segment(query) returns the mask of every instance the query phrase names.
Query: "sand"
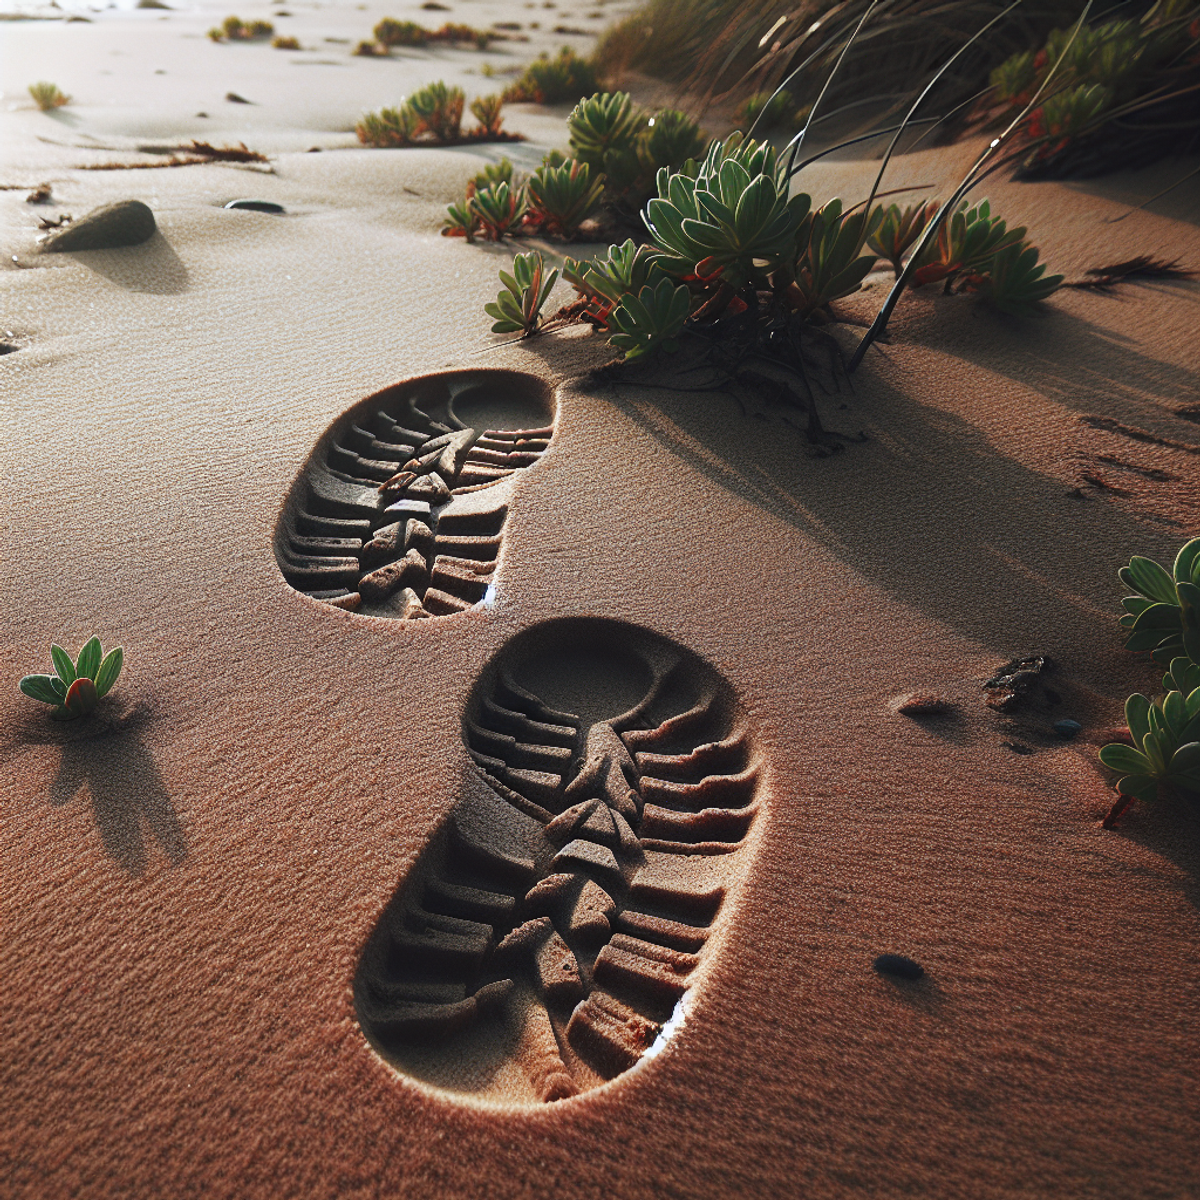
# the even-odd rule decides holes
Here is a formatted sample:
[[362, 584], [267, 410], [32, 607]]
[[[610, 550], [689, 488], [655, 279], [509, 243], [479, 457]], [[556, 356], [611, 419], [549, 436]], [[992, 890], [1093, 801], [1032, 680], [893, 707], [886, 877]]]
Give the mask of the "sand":
[[[384, 153], [352, 148], [356, 112], [479, 57], [471, 50], [380, 64], [321, 49], [341, 66], [299, 68], [266, 46], [211, 47], [202, 34], [227, 11], [102, 13], [91, 24], [5, 23], [1, 184], [52, 183], [58, 206], [36, 210], [18, 189], [0, 193], [4, 232], [3, 383], [3, 729], [7, 1196], [657, 1196], [1188, 1197], [1200, 1181], [1199, 816], [1182, 804], [1138, 805], [1115, 832], [1098, 827], [1113, 794], [1094, 757], [1129, 691], [1155, 687], [1154, 674], [1120, 647], [1116, 568], [1137, 552], [1164, 560], [1199, 527], [1197, 283], [1133, 284], [1110, 296], [1064, 291], [1040, 322], [998, 318], [966, 300], [922, 292], [901, 302], [887, 344], [820, 404], [828, 427], [869, 436], [829, 458], [812, 458], [800, 432], [722, 396], [581, 381], [607, 353], [585, 330], [498, 346], [481, 310], [510, 251], [439, 238], [442, 208], [497, 147]], [[353, 987], [369, 937], [456, 809], [480, 789], [461, 726], [489, 662], [520, 634], [563, 619], [628, 622], [698, 658], [741, 706], [759, 765], [753, 829], [678, 1030], [652, 1060], [551, 1105], [422, 1084], [381, 1057], [358, 1023]], [[555, 388], [554, 432], [546, 453], [513, 481], [491, 602], [435, 621], [388, 620], [336, 610], [287, 587], [274, 555], [283, 504], [325, 430], [372, 393], [433, 372], [523, 371]], [[1068, 275], [1143, 251], [1200, 265], [1194, 186], [1110, 224], [1191, 166], [1181, 162], [1084, 184], [989, 185], [985, 193]], [[14, 685], [25, 671], [48, 669], [51, 640], [76, 650], [92, 632], [126, 649], [127, 668], [96, 726], [54, 726]], [[141, 248], [38, 257], [36, 217], [127, 198], [150, 204], [160, 232]], [[216, 165], [145, 171], [79, 171], [81, 165], [196, 136], [244, 142], [271, 155], [270, 171]], [[1011, 717], [986, 709], [980, 684], [1010, 657], [1050, 654], [1049, 687]], [[289, 6], [301, 44], [362, 35], [385, 11]], [[947, 181], [967, 149], [922, 152], [896, 163], [893, 184]], [[811, 172], [813, 197], [863, 194], [873, 165], [845, 160]], [[514, 112], [530, 161], [564, 138], [560, 113]], [[23, 102], [24, 77], [55, 79], [79, 103], [45, 116]], [[924, 723], [896, 714], [893, 702], [913, 690], [945, 697], [954, 714]], [[927, 975], [903, 985], [870, 969], [884, 951], [915, 958]], [[448, 15], [481, 24], [516, 10], [472, 1]], [[839, 312], [864, 320], [882, 297], [878, 279]], [[285, 216], [221, 209], [239, 196], [281, 202]], [[1083, 722], [1079, 740], [1059, 742], [1048, 729], [1061, 716]], [[115, 48], [140, 70], [93, 78]], [[228, 89], [268, 104], [226, 105]]]

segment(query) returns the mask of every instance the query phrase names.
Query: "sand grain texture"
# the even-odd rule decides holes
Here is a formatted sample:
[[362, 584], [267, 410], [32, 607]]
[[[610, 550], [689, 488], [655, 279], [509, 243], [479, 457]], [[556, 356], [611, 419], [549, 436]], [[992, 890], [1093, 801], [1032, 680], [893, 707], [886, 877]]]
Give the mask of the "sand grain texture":
[[[1098, 829], [1112, 795], [1094, 756], [1126, 693], [1156, 683], [1119, 645], [1117, 567], [1135, 552], [1164, 559], [1200, 527], [1196, 375], [1197, 284], [1133, 284], [1113, 296], [1061, 293], [1042, 322], [1007, 321], [955, 297], [912, 296], [847, 390], [822, 400], [827, 425], [870, 435], [831, 459], [810, 458], [798, 431], [744, 414], [730, 397], [571, 382], [602, 356], [586, 333], [491, 349], [482, 308], [508, 252], [438, 238], [441, 207], [479, 163], [469, 152], [276, 154], [273, 176], [218, 165], [146, 172], [74, 172], [60, 150], [17, 138], [5, 172], [48, 166], [69, 212], [138, 197], [153, 208], [160, 231], [142, 247], [38, 257], [23, 193], [0, 192], [5, 237], [4, 324], [24, 348], [0, 360], [4, 640], [0, 719], [4, 798], [6, 1196], [594, 1197], [1189, 1197], [1200, 1187], [1200, 815], [1180, 806], [1136, 807], [1116, 833]], [[765, 768], [757, 852], [681, 1031], [660, 1056], [586, 1095], [535, 1110], [472, 1106], [411, 1084], [378, 1057], [355, 1022], [351, 985], [367, 935], [465, 786], [460, 716], [484, 663], [522, 629], [576, 615], [632, 621], [695, 651], [725, 678], [753, 721]], [[495, 606], [433, 621], [381, 621], [335, 611], [286, 587], [271, 548], [283, 498], [322, 432], [345, 410], [381, 387], [431, 371], [487, 366], [533, 372], [559, 388], [553, 446], [514, 486]], [[989, 187], [1001, 212], [1030, 226], [1052, 265], [1069, 273], [1146, 251], [1200, 265], [1194, 189], [1113, 226], [1103, 222], [1170, 182], [1171, 166], [1108, 182]], [[50, 640], [76, 650], [93, 631], [127, 652], [103, 737], [53, 725], [14, 686], [21, 673], [45, 669]], [[1049, 653], [1060, 702], [1003, 717], [984, 708], [980, 684], [1007, 658]], [[836, 163], [812, 177], [814, 197], [862, 188], [872, 164]], [[917, 723], [890, 703], [915, 690], [945, 697], [956, 714]], [[897, 164], [898, 180], [953, 173], [953, 153], [931, 152]], [[902, 984], [870, 969], [885, 951], [915, 958], [926, 978]], [[284, 217], [219, 208], [246, 194], [284, 204]], [[1065, 715], [1086, 727], [1070, 744], [1048, 732]], [[840, 307], [847, 317], [872, 311], [879, 288]]]

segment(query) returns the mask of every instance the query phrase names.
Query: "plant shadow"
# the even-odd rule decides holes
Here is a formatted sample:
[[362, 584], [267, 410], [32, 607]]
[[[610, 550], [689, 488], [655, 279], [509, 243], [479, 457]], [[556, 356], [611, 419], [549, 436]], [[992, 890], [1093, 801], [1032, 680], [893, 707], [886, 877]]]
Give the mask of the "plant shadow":
[[148, 842], [156, 842], [173, 867], [182, 863], [187, 855], [186, 837], [161, 774], [142, 737], [150, 716], [145, 706], [135, 706], [113, 716], [94, 715], [69, 724], [38, 740], [62, 746], [57, 774], [50, 786], [50, 803], [57, 808], [70, 803], [85, 786], [90, 798], [97, 827], [107, 854], [129, 874], [140, 875], [146, 872], [149, 855]]

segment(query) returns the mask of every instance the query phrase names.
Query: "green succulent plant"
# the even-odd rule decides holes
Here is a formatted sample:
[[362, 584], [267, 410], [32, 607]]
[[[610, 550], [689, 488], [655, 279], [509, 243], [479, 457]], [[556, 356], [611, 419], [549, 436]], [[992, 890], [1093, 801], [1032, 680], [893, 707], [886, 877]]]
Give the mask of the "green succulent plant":
[[997, 253], [1009, 247], [1019, 245], [1024, 239], [1025, 227], [1008, 228], [1004, 220], [992, 216], [989, 202], [984, 200], [973, 207], [966, 201], [938, 228], [937, 237], [931, 240], [920, 254], [917, 267], [912, 276], [912, 287], [919, 287], [926, 283], [947, 280], [948, 286], [959, 273], [985, 270]]
[[67, 105], [70, 101], [70, 97], [62, 92], [56, 84], [45, 80], [29, 85], [28, 90], [39, 110], [44, 112]]
[[416, 115], [421, 123], [418, 132], [427, 130], [438, 143], [450, 143], [459, 140], [465, 96], [460, 87], [448, 87], [442, 80], [421, 87], [409, 97], [408, 106]]
[[392, 18], [384, 18], [374, 27], [373, 34], [376, 42], [385, 47], [402, 46], [419, 48], [425, 45], [429, 39], [428, 31], [416, 22], [410, 21], [398, 21]]
[[625, 361], [633, 361], [660, 349], [673, 353], [678, 347], [676, 339], [686, 323], [690, 309], [690, 293], [686, 286], [676, 284], [664, 277], [654, 286], [643, 286], [637, 294], [627, 292], [611, 313], [611, 326], [617, 331], [610, 336], [611, 344], [623, 351]]
[[1150, 559], [1135, 555], [1119, 573], [1120, 578], [1135, 594], [1124, 598], [1122, 602], [1126, 612], [1120, 620], [1121, 627], [1129, 630], [1125, 647], [1132, 651], [1149, 651], [1156, 662], [1167, 663], [1182, 655], [1194, 663], [1200, 663], [1200, 537], [1187, 542], [1176, 555], [1171, 574]]
[[1039, 253], [1036, 247], [1024, 242], [1007, 246], [995, 254], [987, 268], [987, 272], [975, 286], [1001, 311], [1018, 316], [1031, 316], [1039, 314], [1041, 303], [1059, 288], [1063, 280], [1063, 275], [1045, 275], [1046, 266], [1038, 261]]
[[547, 274], [544, 259], [539, 252], [516, 254], [512, 275], [501, 270], [500, 278], [504, 286], [496, 301], [485, 305], [485, 312], [495, 320], [491, 330], [495, 333], [520, 333], [525, 337], [532, 336], [539, 328], [541, 311], [560, 274], [556, 268]]
[[806, 217], [798, 233], [797, 243], [800, 249], [795, 268], [794, 280], [788, 290], [789, 299], [802, 316], [808, 316], [832, 301], [856, 292], [876, 262], [876, 255], [862, 253], [870, 217], [864, 212], [843, 214], [841, 200], [835, 199]]
[[51, 645], [51, 656], [56, 674], [27, 675], [18, 682], [21, 692], [34, 699], [53, 706], [52, 717], [58, 720], [69, 720], [90, 714], [97, 704], [114, 686], [123, 666], [123, 649], [119, 646], [105, 655], [98, 637], [94, 636], [87, 641], [74, 663], [66, 651], [57, 644]]
[[579, 160], [558, 167], [542, 166], [530, 178], [527, 185], [529, 210], [532, 218], [548, 232], [565, 239], [574, 237], [582, 223], [596, 211], [600, 204], [604, 190], [604, 176], [594, 177], [588, 164]]
[[999, 66], [992, 70], [989, 81], [995, 90], [996, 98], [1005, 103], [1025, 103], [1038, 83], [1038, 69], [1035, 65], [1035, 51], [1023, 51], [1013, 55]]
[[1082, 83], [1072, 88], [1048, 97], [1032, 119], [1034, 132], [1057, 138], [1076, 136], [1097, 122], [1102, 113], [1111, 105], [1113, 97], [1111, 89], [1102, 84]]
[[[1118, 793], [1142, 800], [1155, 800], [1162, 785], [1200, 793], [1200, 688], [1199, 684], [1188, 692], [1168, 690], [1161, 701], [1153, 702], [1144, 695], [1134, 694], [1126, 701], [1125, 716], [1134, 745], [1110, 742], [1099, 751], [1100, 762], [1121, 776], [1116, 783]], [[1195, 680], [1187, 668], [1195, 666], [1185, 662], [1180, 673], [1189, 684]], [[1172, 683], [1176, 682], [1173, 669], [1168, 676]]]
[[407, 104], [397, 108], [385, 107], [377, 113], [364, 113], [356, 125], [357, 137], [362, 144], [383, 148], [401, 148], [413, 145], [420, 127], [420, 121], [415, 112]]
[[500, 241], [504, 236], [513, 234], [523, 220], [527, 210], [526, 190], [524, 186], [515, 186], [502, 181], [492, 186], [477, 190], [467, 202], [468, 212], [473, 215], [483, 233], [489, 240]]
[[479, 122], [483, 130], [489, 135], [494, 136], [500, 133], [503, 123], [501, 112], [503, 105], [502, 97], [494, 94], [473, 99], [469, 108]]
[[488, 163], [474, 177], [472, 182], [475, 190], [480, 190], [494, 185], [501, 182], [512, 183], [513, 177], [513, 164], [507, 157], [503, 157], [498, 163]]
[[662, 168], [676, 169], [688, 160], [702, 155], [705, 147], [704, 137], [699, 125], [680, 110], [663, 109], [650, 118], [644, 138], [645, 154], [649, 166], [655, 171]]
[[580, 262], [569, 257], [564, 260], [563, 276], [588, 303], [587, 310], [596, 323], [608, 329], [612, 311], [628, 293], [636, 295], [647, 286], [653, 288], [667, 277], [657, 263], [653, 251], [645, 245], [637, 246], [630, 238], [620, 246], [611, 245], [606, 255], [592, 261]]
[[645, 119], [633, 106], [630, 96], [624, 92], [596, 94], [580, 101], [568, 117], [569, 143], [575, 157], [598, 171], [606, 170], [605, 155], [633, 150]]
[[870, 223], [867, 245], [892, 265], [896, 278], [901, 276], [904, 256], [918, 240], [929, 221], [933, 218], [939, 206], [936, 199], [923, 204], [909, 205], [902, 209], [896, 204], [877, 208]]
[[564, 47], [554, 59], [545, 54], [529, 65], [521, 76], [503, 93], [505, 102], [533, 102], [547, 104], [574, 102], [594, 93], [597, 87], [596, 73], [589, 60], [581, 57], [571, 47]]
[[716, 276], [731, 287], [766, 286], [770, 272], [795, 254], [797, 230], [809, 210], [809, 196], [801, 194], [789, 199], [786, 185], [765, 168], [774, 167], [776, 161], [758, 148], [728, 152], [720, 142], [714, 142], [694, 178], [664, 169], [657, 174], [658, 196], [648, 202], [643, 219], [654, 241], [659, 265], [671, 275], [709, 280]]

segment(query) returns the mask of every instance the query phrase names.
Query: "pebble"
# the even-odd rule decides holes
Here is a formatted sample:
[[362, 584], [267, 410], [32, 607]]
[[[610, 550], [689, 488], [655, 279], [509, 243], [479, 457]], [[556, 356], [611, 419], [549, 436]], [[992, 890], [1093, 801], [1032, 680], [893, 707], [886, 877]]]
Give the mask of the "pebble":
[[1062, 739], [1067, 740], [1074, 738], [1081, 732], [1083, 727], [1081, 723], [1072, 719], [1062, 719], [1054, 723], [1052, 727], [1054, 732]]
[[225, 94], [225, 100], [228, 102], [243, 104], [250, 104], [250, 101], [236, 93], [231, 91]]
[[953, 706], [947, 699], [931, 694], [913, 693], [901, 697], [893, 703], [894, 710], [902, 715], [914, 717], [922, 717], [944, 715], [952, 711]]
[[878, 956], [873, 963], [873, 968], [879, 973], [907, 980], [916, 980], [924, 976], [924, 969], [915, 961], [904, 956], [889, 953]]
[[51, 235], [43, 246], [43, 251], [48, 253], [117, 248], [141, 244], [153, 236], [157, 228], [153, 212], [142, 201], [126, 200], [98, 208], [79, 220]]
[[243, 210], [274, 214], [282, 214], [286, 211], [283, 206], [277, 203], [268, 201], [251, 199], [237, 199], [224, 204], [224, 208], [230, 210]]

